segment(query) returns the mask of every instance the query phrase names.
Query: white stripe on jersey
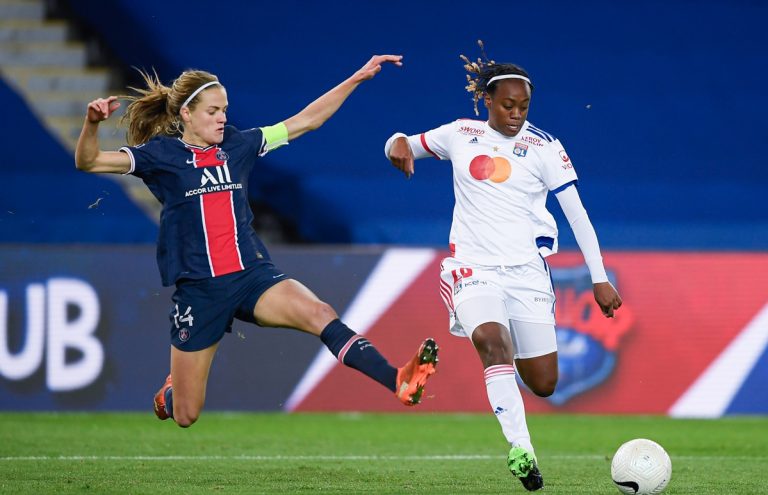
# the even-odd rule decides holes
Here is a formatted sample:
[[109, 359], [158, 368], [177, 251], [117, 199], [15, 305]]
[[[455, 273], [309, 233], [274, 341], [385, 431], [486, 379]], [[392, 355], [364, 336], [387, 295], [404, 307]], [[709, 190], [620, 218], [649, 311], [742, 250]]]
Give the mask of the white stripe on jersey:
[[[234, 195], [230, 190], [230, 201], [234, 230], [234, 236], [235, 250], [237, 254], [240, 267], [241, 271], [245, 269], [239, 244], [239, 234], [234, 202]], [[225, 167], [225, 173], [227, 176], [227, 180], [231, 182], [228, 169]]]
[[199, 197], [200, 208], [201, 214], [201, 219], [202, 229], [204, 234], [205, 240], [205, 244], [208, 263], [212, 276], [215, 277], [216, 275], [213, 265], [211, 257], [210, 249], [210, 245], [205, 220], [205, 211], [203, 199], [204, 195], [201, 194]]

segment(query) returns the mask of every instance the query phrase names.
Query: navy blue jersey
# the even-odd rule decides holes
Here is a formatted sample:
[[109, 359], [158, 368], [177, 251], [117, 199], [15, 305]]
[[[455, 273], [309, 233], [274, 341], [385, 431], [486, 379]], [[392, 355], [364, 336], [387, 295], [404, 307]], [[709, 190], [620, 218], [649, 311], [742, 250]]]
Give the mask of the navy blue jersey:
[[141, 145], [121, 148], [131, 159], [130, 173], [142, 179], [149, 189], [163, 205], [160, 222], [157, 257], [163, 285], [170, 286], [180, 279], [199, 279], [218, 276], [243, 270], [259, 259], [268, 258], [267, 251], [251, 226], [253, 217], [248, 200], [247, 186], [249, 175], [257, 159], [275, 146], [269, 146], [260, 128], [241, 131], [231, 126], [225, 126], [223, 143], [203, 148], [188, 144], [176, 137], [158, 136]]

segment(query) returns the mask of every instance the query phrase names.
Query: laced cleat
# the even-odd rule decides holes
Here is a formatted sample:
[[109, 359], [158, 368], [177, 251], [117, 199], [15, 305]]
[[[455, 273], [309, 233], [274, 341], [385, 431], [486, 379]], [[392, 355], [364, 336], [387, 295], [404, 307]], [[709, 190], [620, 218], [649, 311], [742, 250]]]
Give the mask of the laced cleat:
[[398, 369], [396, 383], [396, 395], [401, 402], [407, 406], [412, 406], [420, 403], [424, 391], [424, 387], [428, 378], [436, 372], [436, 368], [438, 361], [438, 347], [432, 338], [428, 338], [421, 345], [416, 355], [402, 367]]
[[508, 455], [507, 464], [509, 469], [512, 474], [519, 479], [526, 490], [531, 491], [535, 491], [541, 489], [544, 485], [542, 474], [538, 468], [535, 455], [522, 447], [512, 447]]
[[157, 392], [154, 397], [154, 411], [157, 417], [161, 420], [167, 420], [170, 416], [166, 410], [165, 394], [168, 388], [172, 387], [172, 381], [170, 373], [165, 381], [164, 385]]

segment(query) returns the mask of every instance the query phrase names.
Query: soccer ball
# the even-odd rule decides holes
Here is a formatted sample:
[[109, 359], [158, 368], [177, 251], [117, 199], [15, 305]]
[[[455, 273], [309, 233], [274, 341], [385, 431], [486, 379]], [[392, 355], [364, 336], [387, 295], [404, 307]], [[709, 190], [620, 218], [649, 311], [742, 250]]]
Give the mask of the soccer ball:
[[672, 468], [670, 458], [666, 451], [656, 442], [646, 439], [633, 439], [621, 445], [614, 455], [611, 465], [611, 474], [613, 482], [621, 493], [633, 495], [649, 495], [661, 493], [670, 481]]

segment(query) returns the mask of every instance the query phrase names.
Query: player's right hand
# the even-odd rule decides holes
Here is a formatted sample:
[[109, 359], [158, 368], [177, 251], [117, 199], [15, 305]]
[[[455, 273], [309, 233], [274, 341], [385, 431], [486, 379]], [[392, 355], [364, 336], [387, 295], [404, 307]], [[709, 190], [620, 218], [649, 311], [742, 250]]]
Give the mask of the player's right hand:
[[110, 96], [107, 98], [100, 98], [90, 102], [87, 107], [87, 115], [86, 117], [89, 122], [95, 124], [107, 119], [115, 110], [121, 106], [121, 102], [117, 101], [117, 96]]
[[406, 137], [398, 137], [393, 143], [389, 152], [389, 159], [394, 166], [405, 174], [408, 179], [414, 174], [414, 157], [411, 149]]

